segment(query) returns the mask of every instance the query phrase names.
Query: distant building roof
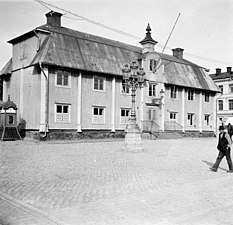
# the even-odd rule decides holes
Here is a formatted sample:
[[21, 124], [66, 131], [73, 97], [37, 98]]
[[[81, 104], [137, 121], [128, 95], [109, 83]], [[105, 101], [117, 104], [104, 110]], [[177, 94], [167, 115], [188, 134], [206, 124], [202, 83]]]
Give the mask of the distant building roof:
[[230, 78], [228, 79], [233, 79], [233, 72], [231, 68], [232, 67], [227, 67], [227, 70], [225, 72], [221, 72], [221, 69], [219, 68], [216, 69], [216, 73], [212, 74], [210, 74], [210, 77], [214, 80], [221, 80], [226, 79]]

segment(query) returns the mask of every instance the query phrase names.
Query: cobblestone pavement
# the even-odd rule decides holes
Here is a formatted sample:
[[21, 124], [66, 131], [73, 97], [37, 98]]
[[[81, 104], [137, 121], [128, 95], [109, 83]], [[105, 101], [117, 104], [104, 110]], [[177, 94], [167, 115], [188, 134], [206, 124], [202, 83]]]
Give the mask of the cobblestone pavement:
[[233, 174], [226, 174], [227, 164], [224, 158], [217, 173], [210, 172], [208, 168], [212, 165], [217, 155], [216, 144], [218, 139], [214, 138], [198, 139], [155, 140], [157, 141], [144, 140], [143, 144], [146, 150], [142, 153], [127, 153], [122, 151], [123, 141], [82, 143], [78, 142], [34, 142], [24, 141], [0, 142], [0, 225], [48, 225], [52, 224], [63, 225], [185, 225], [233, 225]]

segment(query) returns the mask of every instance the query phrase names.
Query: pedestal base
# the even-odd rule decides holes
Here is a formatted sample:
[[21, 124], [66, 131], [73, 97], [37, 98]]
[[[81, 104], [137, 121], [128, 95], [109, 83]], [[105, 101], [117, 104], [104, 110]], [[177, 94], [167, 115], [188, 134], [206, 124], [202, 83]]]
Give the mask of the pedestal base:
[[143, 152], [144, 150], [142, 145], [142, 141], [140, 132], [139, 128], [134, 126], [135, 127], [129, 126], [127, 129], [127, 134], [126, 132], [124, 147], [122, 149], [123, 151], [128, 152]]

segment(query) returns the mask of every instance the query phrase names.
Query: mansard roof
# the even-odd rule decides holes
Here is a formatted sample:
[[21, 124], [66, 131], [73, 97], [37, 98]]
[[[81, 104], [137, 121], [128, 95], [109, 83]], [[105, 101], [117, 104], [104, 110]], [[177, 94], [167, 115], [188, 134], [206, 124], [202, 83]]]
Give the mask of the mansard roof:
[[113, 74], [118, 75], [122, 75], [121, 71], [125, 63], [130, 63], [138, 59], [141, 54], [141, 48], [108, 39], [88, 34], [62, 27], [49, 27], [46, 25], [39, 28], [42, 29], [50, 30], [51, 33], [42, 45], [40, 50], [33, 60], [31, 64], [35, 64], [39, 62], [46, 64], [59, 66], [83, 70]]
[[[129, 64], [136, 60], [143, 59], [142, 48], [105, 38], [89, 34], [59, 26], [50, 26], [46, 24], [36, 28], [36, 30], [49, 34], [48, 35], [41, 44], [40, 49], [35, 56], [31, 63], [31, 66], [35, 65], [39, 63], [67, 68], [115, 75], [122, 76], [122, 69], [125, 64]], [[205, 70], [205, 69], [189, 61], [165, 54], [154, 52], [159, 55], [164, 65], [164, 83], [205, 90], [214, 91], [218, 91], [216, 86]], [[13, 44], [21, 40], [22, 36], [26, 39], [25, 34], [9, 41]], [[35, 30], [27, 33], [30, 37]], [[0, 75], [3, 75], [5, 70], [2, 70]]]

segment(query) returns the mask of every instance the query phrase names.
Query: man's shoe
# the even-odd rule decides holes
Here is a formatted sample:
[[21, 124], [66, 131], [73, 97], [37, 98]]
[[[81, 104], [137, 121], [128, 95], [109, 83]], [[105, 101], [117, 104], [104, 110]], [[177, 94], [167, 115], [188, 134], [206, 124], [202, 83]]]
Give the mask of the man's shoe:
[[233, 173], [233, 169], [229, 170], [227, 170], [227, 173]]
[[217, 169], [212, 167], [210, 167], [210, 170], [213, 172], [217, 172]]

